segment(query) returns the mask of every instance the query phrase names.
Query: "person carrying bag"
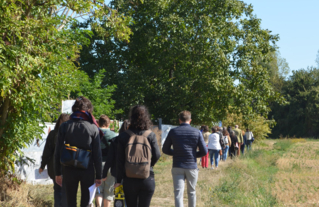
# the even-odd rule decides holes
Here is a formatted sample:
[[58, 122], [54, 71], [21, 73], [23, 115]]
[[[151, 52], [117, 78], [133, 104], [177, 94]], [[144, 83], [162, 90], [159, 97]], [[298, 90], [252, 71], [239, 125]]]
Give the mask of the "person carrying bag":
[[[63, 185], [66, 191], [67, 205], [69, 207], [77, 207], [76, 199], [77, 201], [78, 184], [81, 183], [81, 207], [86, 207], [89, 203], [90, 196], [88, 188], [95, 182], [96, 186], [100, 185], [102, 181], [102, 158], [100, 144], [100, 136], [104, 134], [98, 129], [97, 124], [92, 114], [93, 108], [91, 101], [83, 96], [79, 96], [72, 107], [73, 113], [68, 121], [60, 125], [55, 152], [55, 165], [56, 183], [61, 186]], [[63, 180], [62, 177], [62, 172], [63, 170]], [[63, 169], [61, 170], [61, 165]]]

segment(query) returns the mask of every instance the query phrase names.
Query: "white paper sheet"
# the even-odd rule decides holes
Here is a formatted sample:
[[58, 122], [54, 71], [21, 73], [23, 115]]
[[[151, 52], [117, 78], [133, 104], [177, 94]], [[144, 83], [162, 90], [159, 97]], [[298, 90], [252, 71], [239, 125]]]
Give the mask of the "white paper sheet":
[[96, 191], [96, 187], [97, 189], [95, 182], [93, 185], [88, 188], [89, 189], [90, 197], [89, 204], [92, 204], [93, 201], [95, 196]]

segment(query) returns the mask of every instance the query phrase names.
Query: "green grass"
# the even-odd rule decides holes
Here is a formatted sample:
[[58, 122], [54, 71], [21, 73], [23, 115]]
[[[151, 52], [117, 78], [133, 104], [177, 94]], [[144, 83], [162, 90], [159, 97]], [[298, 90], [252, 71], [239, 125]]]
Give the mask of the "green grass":
[[277, 200], [272, 194], [271, 189], [275, 181], [275, 174], [277, 173], [278, 169], [275, 162], [291, 147], [292, 143], [288, 140], [281, 140], [276, 143], [273, 149], [262, 149], [250, 152], [243, 156], [242, 156], [233, 163], [225, 170], [225, 174], [219, 185], [212, 188], [211, 191], [211, 200], [210, 206], [263, 206], [273, 206], [277, 204]]

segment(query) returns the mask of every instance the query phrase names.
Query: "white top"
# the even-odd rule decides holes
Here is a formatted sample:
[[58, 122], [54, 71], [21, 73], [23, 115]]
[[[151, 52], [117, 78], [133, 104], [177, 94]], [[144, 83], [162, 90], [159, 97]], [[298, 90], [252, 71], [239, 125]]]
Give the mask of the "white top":
[[246, 137], [247, 140], [251, 140], [253, 136], [253, 133], [250, 131], [249, 131], [245, 133]]
[[220, 139], [219, 134], [215, 133], [214, 133], [210, 135], [209, 134], [208, 143], [208, 149], [219, 150], [221, 150], [220, 141]]

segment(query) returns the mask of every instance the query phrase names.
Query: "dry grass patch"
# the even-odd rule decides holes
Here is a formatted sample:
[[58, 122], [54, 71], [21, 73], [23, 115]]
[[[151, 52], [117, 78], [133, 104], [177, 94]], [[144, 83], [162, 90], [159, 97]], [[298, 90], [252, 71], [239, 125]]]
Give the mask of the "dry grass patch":
[[276, 180], [275, 187], [273, 193], [281, 204], [285, 206], [319, 206], [319, 177], [318, 173], [319, 169], [319, 142], [313, 141], [309, 141], [307, 142], [301, 142], [297, 143], [286, 153], [277, 161], [277, 165], [280, 170], [276, 176]]

